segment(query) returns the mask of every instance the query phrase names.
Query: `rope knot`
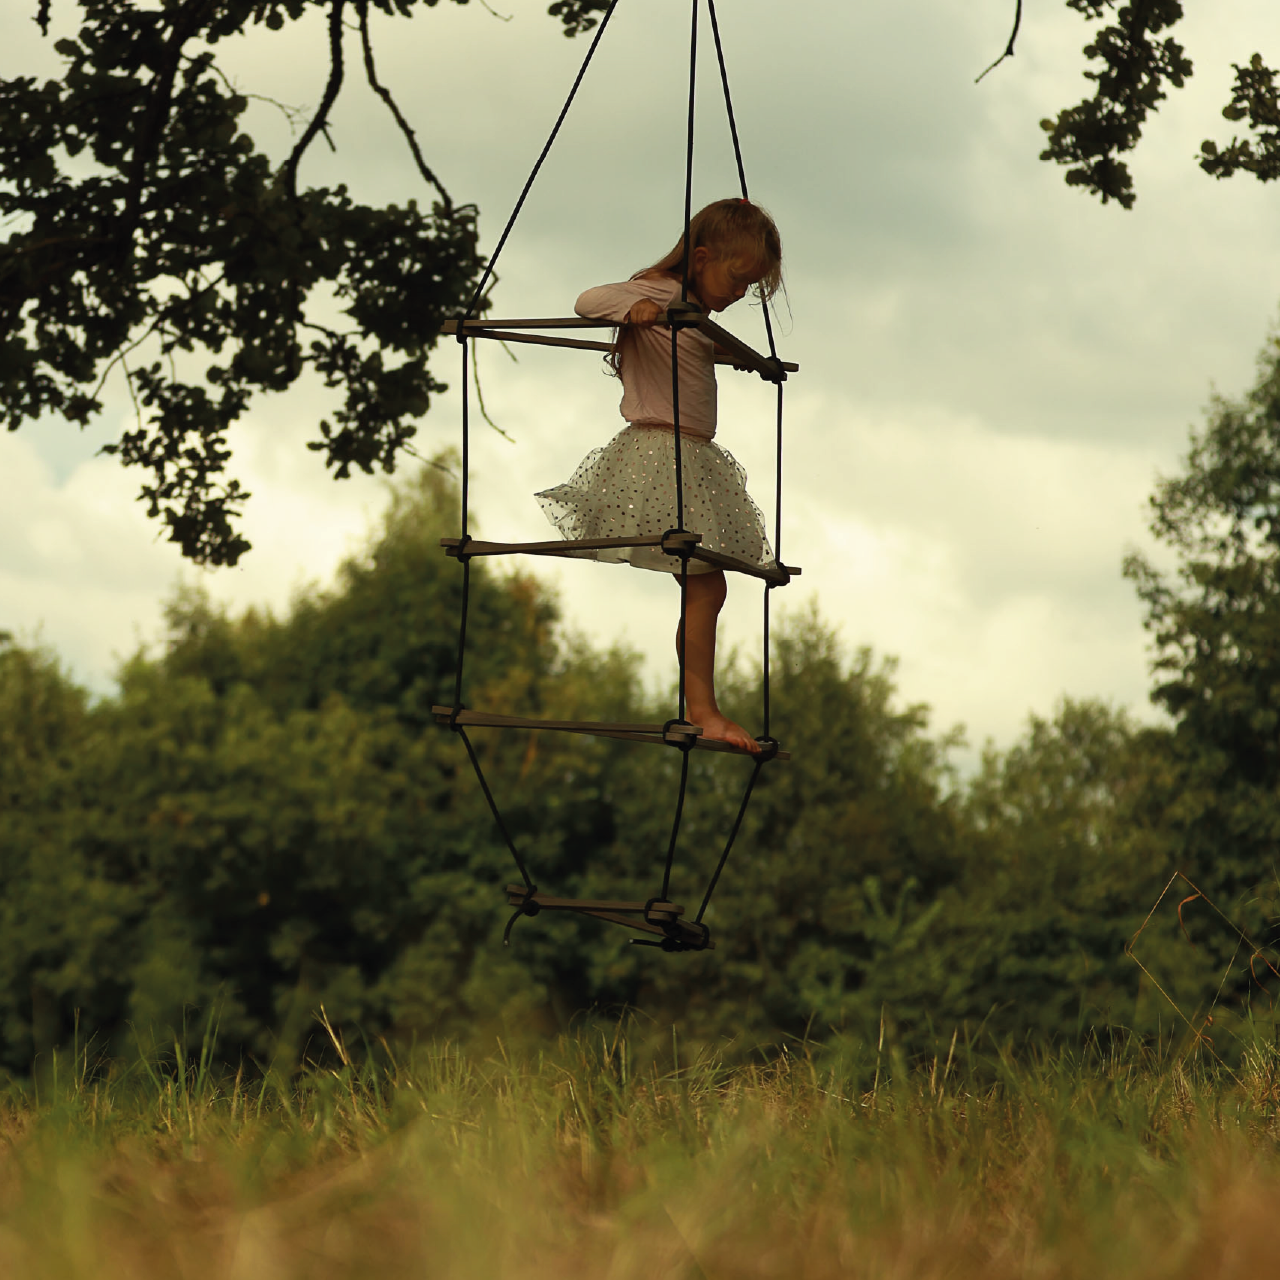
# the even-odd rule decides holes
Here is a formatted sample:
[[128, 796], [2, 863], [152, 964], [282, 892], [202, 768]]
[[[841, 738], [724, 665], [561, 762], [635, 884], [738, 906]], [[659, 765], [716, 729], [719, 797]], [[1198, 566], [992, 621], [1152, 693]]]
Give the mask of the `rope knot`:
[[693, 543], [689, 540], [688, 532], [682, 528], [672, 528], [665, 531], [662, 535], [661, 550], [666, 554], [680, 559], [685, 563], [691, 558]]
[[503, 941], [503, 946], [509, 946], [510, 936], [515, 923], [522, 915], [535, 916], [541, 912], [541, 905], [533, 899], [538, 890], [536, 885], [529, 885], [526, 889], [504, 930]]
[[[662, 951], [671, 953], [707, 950], [710, 944], [710, 931], [708, 926], [700, 921], [690, 921], [671, 926], [667, 936], [661, 944]], [[696, 931], [696, 936], [691, 938], [688, 931]]]

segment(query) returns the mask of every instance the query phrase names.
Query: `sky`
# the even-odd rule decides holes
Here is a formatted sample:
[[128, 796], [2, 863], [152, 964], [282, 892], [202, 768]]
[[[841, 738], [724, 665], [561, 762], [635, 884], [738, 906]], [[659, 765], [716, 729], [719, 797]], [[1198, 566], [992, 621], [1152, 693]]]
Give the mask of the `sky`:
[[[1015, 57], [974, 85], [1009, 36], [1012, 0], [719, 0], [719, 15], [751, 194], [773, 213], [783, 233], [787, 298], [778, 309], [779, 353], [802, 366], [788, 383], [782, 557], [804, 573], [773, 600], [783, 615], [816, 607], [848, 647], [895, 657], [901, 698], [930, 705], [936, 731], [964, 724], [969, 745], [956, 759], [970, 768], [984, 741], [1007, 748], [1033, 715], [1051, 716], [1061, 696], [1100, 698], [1154, 720], [1142, 609], [1119, 566], [1131, 548], [1170, 563], [1145, 529], [1156, 477], [1175, 473], [1212, 394], [1242, 395], [1280, 302], [1279, 194], [1244, 177], [1216, 183], [1195, 166], [1201, 139], [1226, 140], [1231, 65], [1257, 52], [1280, 60], [1280, 12], [1270, 0], [1225, 0], [1192, 9], [1180, 30], [1196, 74], [1154, 117], [1131, 163], [1139, 200], [1129, 212], [1066, 187], [1062, 169], [1040, 162], [1041, 120], [1087, 95], [1082, 50], [1092, 28], [1062, 3], [1027, 7]], [[254, 548], [234, 570], [187, 566], [135, 499], [142, 479], [97, 452], [132, 420], [126, 386], [109, 379], [102, 417], [86, 430], [49, 419], [0, 436], [0, 629], [55, 649], [76, 679], [106, 695], [122, 658], [163, 641], [163, 609], [179, 582], [197, 582], [226, 606], [286, 609], [296, 592], [329, 582], [339, 561], [362, 550], [388, 498], [382, 477], [335, 482], [304, 446], [333, 402], [312, 383], [258, 403], [233, 433], [234, 473], [252, 494], [242, 524]], [[682, 217], [688, 0], [622, 0], [563, 131], [502, 254], [494, 315], [568, 315], [581, 289], [629, 275], [667, 251]], [[565, 39], [540, 0], [423, 8], [410, 20], [374, 16], [380, 70], [417, 132], [427, 158], [455, 199], [479, 204], [484, 248], [491, 250], [588, 46]], [[479, 358], [487, 407], [512, 440], [475, 428], [471, 490], [480, 533], [497, 539], [552, 537], [532, 493], [558, 482], [617, 430], [619, 388], [593, 354], [485, 344]], [[617, 566], [524, 562], [558, 592], [567, 626], [600, 644], [621, 642], [641, 652], [655, 688], [671, 680], [677, 595], [666, 577]], [[363, 201], [428, 199], [392, 122], [353, 66], [331, 129], [337, 152], [314, 146], [301, 167], [304, 183], [346, 182]], [[319, 101], [326, 69], [320, 13], [277, 34], [263, 31], [218, 46], [224, 68], [241, 89], [309, 110]], [[746, 465], [758, 504], [773, 512], [773, 389], [751, 375], [722, 372], [719, 441]], [[700, 75], [694, 206], [736, 191], [732, 154], [708, 42]], [[0, 11], [4, 74], [55, 74], [59, 61], [20, 3]], [[427, 456], [458, 443], [461, 417], [456, 347], [443, 343], [434, 367], [451, 390], [435, 400], [415, 444]], [[760, 593], [754, 581], [733, 580], [721, 632], [723, 646], [758, 656]], [[255, 99], [246, 128], [276, 155], [291, 145], [288, 120]], [[762, 347], [762, 318], [740, 303], [722, 321]], [[62, 0], [51, 39], [69, 31], [75, 9]]]

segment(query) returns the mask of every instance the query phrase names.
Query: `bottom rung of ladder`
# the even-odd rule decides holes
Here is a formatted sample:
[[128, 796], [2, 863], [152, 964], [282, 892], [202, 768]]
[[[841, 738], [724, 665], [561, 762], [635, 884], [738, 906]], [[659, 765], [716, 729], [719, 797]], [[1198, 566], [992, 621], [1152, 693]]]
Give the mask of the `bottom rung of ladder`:
[[650, 903], [633, 901], [601, 900], [580, 900], [550, 897], [537, 891], [530, 894], [524, 885], [509, 884], [505, 887], [509, 905], [524, 908], [528, 903], [538, 908], [536, 914], [542, 910], [565, 911], [588, 916], [666, 938], [676, 935], [676, 939], [698, 944], [707, 949], [714, 949], [714, 942], [702, 932], [703, 926], [686, 925], [679, 917], [684, 914], [684, 907], [673, 903], [657, 901]]

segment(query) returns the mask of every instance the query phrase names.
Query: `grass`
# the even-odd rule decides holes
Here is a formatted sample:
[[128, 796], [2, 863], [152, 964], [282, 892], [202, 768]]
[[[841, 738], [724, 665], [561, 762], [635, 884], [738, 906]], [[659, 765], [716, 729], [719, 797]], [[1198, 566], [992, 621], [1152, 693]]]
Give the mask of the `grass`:
[[1280, 1055], [1264, 1046], [1247, 1054], [1237, 1081], [1156, 1059], [1136, 1048], [1026, 1059], [962, 1052], [914, 1069], [853, 1051], [787, 1056], [766, 1065], [729, 1067], [708, 1057], [673, 1069], [673, 1048], [627, 1032], [584, 1032], [537, 1051], [470, 1057], [448, 1046], [357, 1062], [337, 1043], [331, 1066], [313, 1065], [291, 1081], [220, 1075], [210, 1059], [91, 1068], [86, 1056], [39, 1086], [13, 1085], [0, 1107], [0, 1274], [7, 1278], [238, 1280], [359, 1277], [641, 1278], [1012, 1277], [1250, 1277], [1271, 1273], [1280, 1174], [1276, 1151]]

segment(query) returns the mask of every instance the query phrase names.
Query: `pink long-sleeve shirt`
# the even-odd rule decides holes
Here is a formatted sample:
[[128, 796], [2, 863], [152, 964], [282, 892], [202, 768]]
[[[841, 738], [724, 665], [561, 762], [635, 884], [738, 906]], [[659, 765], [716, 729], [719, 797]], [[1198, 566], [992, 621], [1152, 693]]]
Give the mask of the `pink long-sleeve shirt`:
[[[621, 379], [624, 388], [619, 412], [629, 424], [672, 426], [674, 417], [672, 397], [671, 334], [669, 327], [657, 326], [629, 326], [622, 331]], [[714, 342], [699, 330], [689, 327], [678, 332], [677, 350], [681, 432], [709, 440], [714, 438], [717, 420], [717, 394], [714, 367]], [[579, 297], [574, 310], [584, 318], [606, 319], [622, 324], [633, 303], [648, 298], [664, 308], [680, 299], [680, 283], [662, 278], [645, 278], [590, 288]]]

